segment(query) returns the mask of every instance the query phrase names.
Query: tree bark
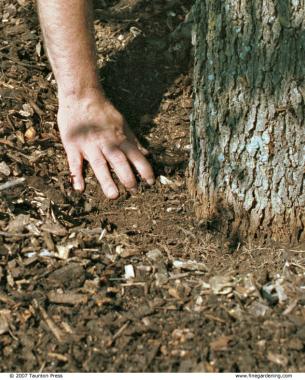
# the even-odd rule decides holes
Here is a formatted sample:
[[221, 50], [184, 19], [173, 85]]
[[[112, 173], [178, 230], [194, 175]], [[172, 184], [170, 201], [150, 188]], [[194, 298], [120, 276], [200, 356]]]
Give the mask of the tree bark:
[[193, 9], [194, 22], [193, 43], [195, 47], [194, 80], [194, 108], [191, 124], [191, 138], [192, 148], [190, 166], [189, 188], [195, 199], [197, 216], [206, 222], [216, 224], [224, 233], [243, 239], [247, 237], [262, 240], [274, 240], [282, 242], [297, 242], [305, 240], [305, 193], [304, 189], [305, 147], [304, 109], [305, 89], [305, 1], [300, 0], [197, 0]]

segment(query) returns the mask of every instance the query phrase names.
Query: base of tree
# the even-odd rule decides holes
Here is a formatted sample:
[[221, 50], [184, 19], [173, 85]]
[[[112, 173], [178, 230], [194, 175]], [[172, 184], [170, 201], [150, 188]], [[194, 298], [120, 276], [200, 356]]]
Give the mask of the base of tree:
[[193, 9], [194, 24], [192, 38], [194, 49], [194, 79], [193, 83], [194, 101], [191, 123], [191, 149], [189, 190], [195, 202], [195, 213], [201, 221], [214, 226], [226, 236], [241, 240], [250, 239], [294, 244], [305, 241], [305, 136], [304, 132], [305, 118], [305, 67], [303, 60], [305, 49], [304, 26], [304, 10], [297, 3], [265, 1], [196, 0]]
[[304, 226], [302, 222], [302, 213], [300, 209], [298, 215], [295, 214], [296, 209], [288, 211], [285, 215], [278, 215], [274, 217], [272, 223], [261, 223], [261, 216], [250, 214], [237, 205], [229, 204], [220, 194], [212, 196], [208, 196], [198, 189], [197, 183], [192, 173], [189, 173], [187, 181], [187, 188], [193, 203], [194, 210], [196, 217], [200, 223], [211, 229], [221, 233], [223, 237], [229, 240], [231, 245], [236, 246], [240, 243], [251, 241], [262, 244], [268, 244], [270, 243], [296, 245], [305, 242], [305, 233]]

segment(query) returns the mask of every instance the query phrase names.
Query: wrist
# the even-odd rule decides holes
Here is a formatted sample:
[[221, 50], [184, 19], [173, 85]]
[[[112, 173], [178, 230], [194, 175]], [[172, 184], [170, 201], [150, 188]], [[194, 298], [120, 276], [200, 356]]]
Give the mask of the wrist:
[[59, 105], [63, 105], [69, 103], [73, 103], [91, 99], [97, 100], [104, 103], [107, 99], [102, 87], [100, 84], [97, 83], [92, 85], [65, 87], [63, 88], [59, 86], [58, 89], [58, 99]]

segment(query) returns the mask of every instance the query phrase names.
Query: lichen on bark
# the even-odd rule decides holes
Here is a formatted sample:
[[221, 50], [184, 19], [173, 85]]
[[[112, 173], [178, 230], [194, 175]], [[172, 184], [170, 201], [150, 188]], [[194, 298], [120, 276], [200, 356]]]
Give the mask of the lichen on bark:
[[304, 116], [305, 84], [305, 0], [197, 0], [193, 9], [194, 20], [193, 41], [195, 48], [194, 83], [194, 109], [191, 122], [191, 136], [192, 148], [190, 166], [189, 188], [196, 201], [196, 214], [205, 221], [217, 221], [220, 228], [230, 235], [287, 242], [304, 241], [305, 209], [305, 139]]

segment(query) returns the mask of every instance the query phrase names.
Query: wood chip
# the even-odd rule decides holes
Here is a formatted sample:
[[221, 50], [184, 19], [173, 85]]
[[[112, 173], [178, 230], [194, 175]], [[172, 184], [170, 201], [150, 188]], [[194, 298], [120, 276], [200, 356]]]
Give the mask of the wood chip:
[[224, 351], [228, 350], [229, 346], [230, 341], [231, 343], [232, 337], [233, 336], [220, 336], [215, 340], [210, 343], [210, 346], [211, 350], [216, 351]]
[[0, 185], [0, 191], [6, 190], [12, 187], [14, 187], [22, 184], [25, 180], [25, 178], [19, 178], [9, 181], [6, 182]]
[[126, 279], [130, 279], [135, 277], [134, 269], [132, 265], [130, 263], [129, 265], [125, 265], [125, 277]]
[[59, 361], [64, 362], [68, 362], [68, 358], [65, 356], [64, 355], [52, 352], [49, 352], [48, 355], [49, 358], [58, 360]]
[[69, 233], [68, 232], [66, 229], [66, 228], [59, 224], [54, 223], [50, 221], [47, 221], [42, 227], [41, 225], [41, 230], [57, 236], [65, 236]]
[[8, 232], [13, 233], [22, 233], [24, 229], [30, 222], [30, 215], [23, 214], [19, 214], [16, 218], [10, 221], [7, 228]]
[[11, 171], [8, 165], [3, 161], [1, 161], [0, 164], [0, 174], [2, 174], [6, 176], [9, 176], [11, 173]]
[[284, 355], [275, 353], [269, 352], [267, 358], [268, 356], [268, 360], [275, 364], [280, 365], [284, 367], [286, 367], [288, 363], [288, 358], [285, 356]]
[[83, 303], [87, 303], [89, 298], [85, 295], [77, 293], [71, 292], [59, 293], [55, 291], [50, 291], [48, 294], [48, 298], [51, 303], [62, 304], [77, 305]]
[[0, 310], [0, 335], [1, 335], [9, 331], [9, 321], [11, 314], [10, 310], [3, 309], [5, 310]]

